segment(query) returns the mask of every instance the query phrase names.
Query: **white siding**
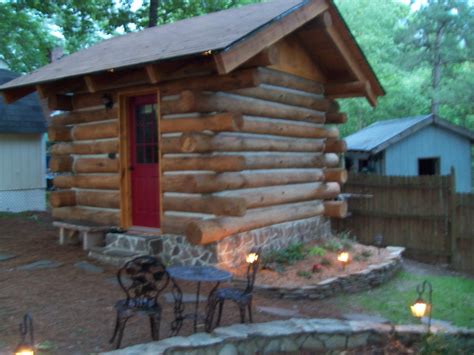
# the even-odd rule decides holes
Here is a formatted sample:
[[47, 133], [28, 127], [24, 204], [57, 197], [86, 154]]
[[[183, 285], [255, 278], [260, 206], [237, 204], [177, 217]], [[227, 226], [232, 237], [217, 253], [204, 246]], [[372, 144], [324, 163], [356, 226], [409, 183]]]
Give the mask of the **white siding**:
[[45, 155], [43, 134], [8, 134], [0, 133], [0, 191], [11, 190], [36, 189], [45, 187]]
[[440, 157], [440, 171], [441, 175], [448, 175], [452, 166], [456, 173], [456, 186], [458, 192], [471, 192], [471, 146], [469, 140], [444, 129], [433, 126], [429, 126], [387, 148], [385, 152], [385, 175], [414, 176], [418, 175], [418, 159]]

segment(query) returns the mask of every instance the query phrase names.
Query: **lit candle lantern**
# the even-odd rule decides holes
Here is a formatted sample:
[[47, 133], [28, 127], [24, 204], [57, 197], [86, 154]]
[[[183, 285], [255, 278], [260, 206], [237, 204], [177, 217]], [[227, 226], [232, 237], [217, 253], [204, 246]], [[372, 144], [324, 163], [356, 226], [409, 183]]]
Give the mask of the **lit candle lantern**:
[[347, 252], [342, 252], [338, 254], [337, 259], [342, 263], [342, 267], [344, 271], [346, 266], [346, 265], [349, 261], [349, 253]]
[[[418, 296], [414, 304], [410, 306], [411, 312], [414, 317], [419, 318], [423, 317], [428, 316], [428, 321], [427, 330], [429, 334], [430, 332], [432, 313], [432, 286], [429, 281], [425, 280], [423, 283], [418, 285], [416, 289], [418, 294]], [[423, 298], [424, 293], [427, 288], [428, 298], [428, 303]]]
[[258, 254], [256, 253], [251, 253], [247, 255], [246, 260], [247, 263], [252, 264], [258, 260]]
[[415, 304], [411, 306], [410, 305], [411, 311], [414, 317], [420, 318], [424, 316], [425, 316], [426, 312], [427, 312], [428, 306], [423, 300], [417, 300]]
[[30, 348], [26, 347], [24, 348], [17, 348], [15, 351], [15, 355], [34, 355], [34, 351]]
[[342, 262], [345, 263], [347, 263], [349, 259], [349, 253], [347, 252], [342, 252], [338, 255], [337, 259]]

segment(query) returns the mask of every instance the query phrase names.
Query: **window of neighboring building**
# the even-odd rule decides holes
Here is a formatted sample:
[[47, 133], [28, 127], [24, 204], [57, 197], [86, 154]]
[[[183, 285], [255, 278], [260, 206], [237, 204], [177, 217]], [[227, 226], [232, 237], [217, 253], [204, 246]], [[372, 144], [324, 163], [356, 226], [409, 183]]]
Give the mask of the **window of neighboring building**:
[[426, 158], [418, 159], [418, 175], [439, 175], [440, 173], [440, 158], [438, 157], [436, 158]]

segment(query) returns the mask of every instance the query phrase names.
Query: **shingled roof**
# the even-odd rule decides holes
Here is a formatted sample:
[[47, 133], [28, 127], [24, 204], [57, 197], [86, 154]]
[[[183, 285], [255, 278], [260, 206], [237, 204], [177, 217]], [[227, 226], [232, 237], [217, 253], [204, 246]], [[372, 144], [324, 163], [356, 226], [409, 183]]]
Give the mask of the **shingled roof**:
[[433, 125], [446, 129], [467, 139], [474, 143], [474, 132], [452, 124], [445, 120], [431, 114], [394, 119], [376, 122], [369, 126], [345, 138], [348, 147], [348, 151], [367, 152], [371, 154], [376, 154], [406, 137], [410, 136], [426, 126]]
[[[317, 16], [325, 11], [331, 14], [337, 34], [337, 40], [349, 49], [340, 54], [346, 61], [349, 54], [353, 57], [354, 62], [336, 70], [336, 74], [346, 70], [363, 74], [375, 96], [383, 95], [384, 91], [362, 52], [355, 42], [348, 28], [331, 0], [277, 0], [217, 12], [135, 32], [112, 38], [72, 54], [0, 87], [0, 91], [5, 92], [15, 90], [25, 93], [31, 92], [35, 85], [53, 82], [59, 80], [127, 68], [139, 67], [149, 63], [159, 63], [175, 59], [182, 59], [205, 54], [212, 55], [220, 67], [220, 74], [229, 73], [248, 58], [240, 54], [243, 47], [261, 50], [313, 20]], [[330, 63], [338, 62], [318, 52], [320, 47], [309, 35], [306, 45], [314, 57], [321, 60], [323, 67]], [[229, 63], [229, 59], [235, 52], [239, 52]], [[348, 80], [359, 80], [348, 76]], [[322, 52], [329, 50], [322, 48]]]
[[[31, 94], [10, 105], [5, 104], [0, 97], [0, 133], [42, 133], [46, 131], [46, 124], [38, 98], [36, 94]], [[20, 75], [5, 69], [0, 69], [0, 84], [6, 83], [18, 77]]]

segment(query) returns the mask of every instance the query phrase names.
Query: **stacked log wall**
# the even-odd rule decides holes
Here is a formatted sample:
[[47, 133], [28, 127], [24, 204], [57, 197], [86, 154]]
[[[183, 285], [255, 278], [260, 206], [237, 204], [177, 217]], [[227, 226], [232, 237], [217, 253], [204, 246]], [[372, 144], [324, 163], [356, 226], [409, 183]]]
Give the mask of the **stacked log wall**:
[[[339, 132], [335, 124], [345, 122], [346, 116], [338, 112], [338, 104], [324, 97], [324, 86], [308, 79], [264, 68], [251, 68], [237, 71], [227, 76], [175, 81], [145, 87], [159, 90], [161, 95], [160, 141], [162, 176], [161, 182], [163, 210], [162, 228], [165, 233], [186, 234], [193, 243], [208, 243], [231, 234], [282, 222], [307, 218], [324, 214], [324, 200], [330, 200], [337, 196], [347, 176], [345, 170], [338, 169], [339, 153], [345, 151], [345, 143], [339, 139]], [[57, 190], [51, 196], [54, 217], [60, 219], [76, 219], [104, 224], [120, 225], [119, 121], [117, 104], [111, 109], [104, 109], [100, 93], [74, 95], [73, 111], [53, 117], [49, 133], [50, 140], [57, 142], [52, 148], [51, 169], [66, 175], [55, 177], [54, 184]], [[330, 216], [339, 216], [345, 207], [332, 203]], [[118, 91], [109, 91], [116, 103]]]
[[114, 226], [120, 225], [119, 146], [118, 133], [119, 129], [118, 110], [117, 106], [106, 110], [98, 100], [93, 100], [98, 95], [81, 95], [88, 100], [77, 106], [75, 110], [52, 117], [48, 132], [49, 140], [56, 143], [51, 147], [50, 169], [59, 175], [54, 178], [55, 191], [51, 192], [50, 201], [53, 217], [57, 219], [68, 220], [78, 220], [90, 223], [104, 224]]
[[[181, 94], [163, 97], [161, 105], [161, 144], [163, 176], [162, 181], [164, 220], [163, 230], [168, 233], [186, 234], [190, 242], [197, 244], [208, 244], [230, 235], [274, 224], [303, 219], [325, 214], [325, 200], [333, 200], [340, 192], [340, 185], [347, 177], [345, 170], [339, 168], [339, 154], [346, 149], [345, 141], [339, 139], [339, 132], [335, 124], [345, 122], [345, 115], [338, 112], [338, 104], [324, 97], [323, 85], [307, 79], [264, 68], [258, 68], [258, 85], [235, 90], [215, 91], [184, 90]], [[329, 217], [342, 217], [347, 211], [344, 202], [326, 203]]]

